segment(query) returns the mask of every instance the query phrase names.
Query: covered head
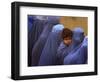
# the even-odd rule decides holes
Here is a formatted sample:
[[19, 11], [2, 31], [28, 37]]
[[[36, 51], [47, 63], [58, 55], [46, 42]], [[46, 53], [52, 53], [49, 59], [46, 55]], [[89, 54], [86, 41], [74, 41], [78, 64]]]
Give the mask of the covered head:
[[81, 43], [83, 41], [84, 37], [84, 30], [80, 27], [76, 27], [73, 31], [73, 39], [74, 43]]
[[47, 21], [53, 23], [59, 23], [60, 19], [60, 16], [47, 16]]
[[39, 15], [41, 16], [36, 16], [37, 19], [42, 20], [47, 20], [47, 16], [45, 16]]
[[63, 30], [64, 28], [65, 27], [61, 24], [56, 24], [58, 25], [54, 25], [52, 31], [53, 32], [58, 32]]

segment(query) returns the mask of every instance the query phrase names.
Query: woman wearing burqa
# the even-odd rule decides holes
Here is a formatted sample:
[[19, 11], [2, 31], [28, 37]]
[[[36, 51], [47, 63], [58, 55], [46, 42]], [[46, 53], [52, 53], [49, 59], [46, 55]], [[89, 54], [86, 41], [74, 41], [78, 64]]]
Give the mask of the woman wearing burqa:
[[84, 32], [82, 28], [75, 28], [73, 32], [73, 37], [72, 50], [64, 59], [64, 63], [65, 65], [78, 64], [85, 64], [87, 60], [87, 41], [85, 37], [84, 39]]
[[[27, 29], [31, 31], [28, 32], [28, 64], [30, 67], [31, 63], [32, 51], [32, 49], [33, 47], [36, 41], [37, 41], [41, 34], [43, 30], [46, 23], [46, 17], [44, 16], [33, 16], [33, 23], [31, 24], [33, 24], [31, 28]], [[32, 17], [29, 18], [32, 19]], [[31, 21], [32, 23], [32, 20]]]
[[40, 57], [41, 54], [45, 44], [47, 40], [48, 36], [52, 29], [54, 25], [60, 24], [59, 23], [59, 21], [60, 17], [48, 16], [50, 17], [46, 17], [48, 18], [47, 21], [47, 22], [41, 35], [35, 44], [32, 50], [32, 59], [31, 57], [32, 61], [31, 60], [32, 64], [30, 65], [34, 66], [37, 66], [39, 61]]
[[61, 37], [61, 33], [64, 27], [63, 25], [59, 24], [57, 25], [55, 25], [52, 30], [49, 36], [48, 37], [47, 41], [42, 52], [41, 57], [40, 55], [39, 67], [40, 65], [43, 66], [52, 65], [56, 65], [57, 63], [56, 57], [57, 49], [60, 44], [62, 40]]
[[67, 53], [70, 53], [72, 49], [72, 46], [71, 45], [67, 46], [65, 45], [63, 41], [59, 44], [61, 45], [58, 47], [56, 56], [57, 58], [57, 65], [63, 65], [64, 58], [69, 54]]
[[59, 65], [63, 65], [63, 63], [64, 57], [68, 55], [68, 54], [71, 50], [72, 39], [73, 33], [70, 29], [66, 28], [64, 28], [62, 32], [62, 43], [61, 41], [59, 48], [58, 46], [56, 57], [57, 55], [57, 64]]

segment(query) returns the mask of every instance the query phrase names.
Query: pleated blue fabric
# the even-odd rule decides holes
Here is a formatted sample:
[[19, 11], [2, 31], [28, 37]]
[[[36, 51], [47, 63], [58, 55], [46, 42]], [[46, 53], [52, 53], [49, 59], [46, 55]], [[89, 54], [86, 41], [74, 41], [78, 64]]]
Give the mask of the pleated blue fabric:
[[57, 64], [59, 65], [63, 65], [64, 58], [69, 54], [67, 53], [70, 53], [72, 49], [72, 46], [70, 45], [68, 46], [63, 43], [63, 40], [60, 44], [59, 48], [58, 46], [56, 57], [57, 55]]
[[[30, 31], [28, 33], [28, 58], [29, 56], [28, 61], [30, 67], [31, 64], [32, 50], [33, 47], [36, 42], [40, 36], [47, 22], [47, 19], [45, 19], [41, 16], [34, 16], [32, 17], [34, 18], [31, 29], [29, 29]], [[42, 18], [40, 19], [39, 17], [40, 17]]]
[[57, 59], [56, 61], [57, 57], [56, 59], [57, 50], [62, 40], [61, 37], [61, 33], [64, 27], [62, 24], [58, 24], [54, 26], [52, 30], [52, 31], [48, 37], [48, 38], [45, 45], [41, 55], [40, 57], [39, 66], [43, 66], [52, 65], [56, 65], [57, 63]]
[[44, 27], [43, 31], [40, 36], [36, 43], [35, 44], [32, 50], [32, 58], [30, 59], [32, 59], [31, 63], [33, 63], [30, 65], [35, 66], [37, 66], [39, 61], [40, 57], [41, 54], [45, 44], [49, 35], [52, 30], [53, 26], [59, 24], [59, 19], [53, 16], [54, 17], [49, 18], [51, 17], [48, 18], [45, 26]]

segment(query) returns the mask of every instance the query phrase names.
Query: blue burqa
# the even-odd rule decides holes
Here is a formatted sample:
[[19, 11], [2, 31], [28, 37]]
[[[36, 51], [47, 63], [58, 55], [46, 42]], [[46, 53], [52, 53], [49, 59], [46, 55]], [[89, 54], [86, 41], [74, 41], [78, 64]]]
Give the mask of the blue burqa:
[[58, 47], [56, 56], [57, 58], [57, 64], [59, 65], [63, 65], [63, 61], [65, 57], [65, 56], [69, 55], [67, 54], [71, 51], [71, 47], [73, 46], [69, 45], [70, 46], [65, 45], [63, 41], [59, 44], [61, 45]]
[[48, 37], [47, 41], [42, 52], [41, 56], [40, 57], [39, 66], [43, 66], [52, 65], [56, 65], [57, 62], [56, 57], [57, 49], [60, 44], [62, 40], [61, 37], [61, 33], [64, 27], [63, 25], [59, 24], [57, 25], [55, 25], [52, 30], [52, 31]]
[[75, 28], [73, 32], [73, 38], [72, 49], [70, 53], [64, 58], [64, 64], [68, 65], [75, 64], [85, 64], [87, 60], [87, 41], [84, 37], [84, 32], [82, 28]]
[[38, 39], [42, 32], [46, 23], [46, 18], [45, 20], [43, 19], [44, 20], [36, 18], [35, 18], [33, 23], [31, 31], [29, 33], [29, 37], [28, 35], [29, 39], [29, 44], [32, 48], [33, 47], [35, 43]]
[[32, 50], [32, 57], [31, 60], [32, 58], [31, 64], [32, 62], [31, 66], [37, 66], [39, 61], [40, 57], [41, 54], [45, 44], [50, 33], [54, 25], [60, 24], [59, 23], [59, 17], [53, 17], [55, 16], [51, 17], [48, 17], [47, 22], [42, 33], [41, 34], [41, 35], [35, 44]]
[[[46, 19], [42, 18], [44, 19], [41, 18], [40, 20], [38, 15], [38, 17], [36, 16], [34, 16], [34, 21], [33, 19], [32, 27], [28, 33], [28, 63], [29, 67], [31, 64], [32, 50], [33, 47], [36, 42], [40, 36], [43, 30], [46, 23]], [[41, 16], [40, 15], [40, 17], [41, 17]], [[31, 19], [31, 21], [32, 21], [32, 20]]]

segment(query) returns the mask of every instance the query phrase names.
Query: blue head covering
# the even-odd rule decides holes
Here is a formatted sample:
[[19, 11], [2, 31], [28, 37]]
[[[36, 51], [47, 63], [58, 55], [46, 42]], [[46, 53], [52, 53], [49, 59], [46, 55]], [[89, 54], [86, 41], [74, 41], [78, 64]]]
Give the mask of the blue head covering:
[[43, 66], [48, 65], [55, 65], [57, 61], [56, 62], [56, 57], [57, 49], [60, 44], [61, 40], [61, 33], [64, 27], [63, 25], [59, 24], [57, 25], [55, 25], [52, 30], [52, 31], [49, 36], [43, 50], [41, 55], [40, 58], [39, 65]]
[[[82, 28], [75, 28], [73, 32], [73, 43], [72, 43], [72, 49], [71, 52], [64, 58], [64, 64], [82, 64], [85, 63], [85, 59], [88, 59], [86, 58], [87, 48], [86, 46], [87, 45], [87, 41], [86, 40], [84, 40], [84, 32]], [[85, 46], [83, 46], [84, 44]], [[86, 44], [86, 45], [85, 44]]]
[[47, 20], [47, 16], [39, 15], [41, 16], [36, 16], [37, 19], [42, 20]]
[[60, 20], [59, 21], [60, 17], [58, 16], [47, 16], [47, 21], [53, 23], [58, 23]]
[[61, 24], [58, 24], [54, 26], [51, 32], [56, 32], [54, 33], [58, 32], [63, 31], [61, 30], [65, 27]]
[[84, 37], [84, 32], [82, 28], [80, 27], [76, 27], [73, 31], [73, 43], [76, 47], [78, 45], [83, 41]]
[[59, 24], [59, 20], [58, 18], [55, 22], [54, 18], [55, 19], [57, 18], [53, 16], [52, 19], [50, 18], [45, 21], [47, 21], [41, 34], [39, 38], [35, 44], [32, 50], [32, 58], [31, 56], [32, 61], [30, 62], [32, 62], [32, 66], [37, 66], [38, 64], [39, 59], [45, 44], [49, 35], [52, 30], [53, 26]]

